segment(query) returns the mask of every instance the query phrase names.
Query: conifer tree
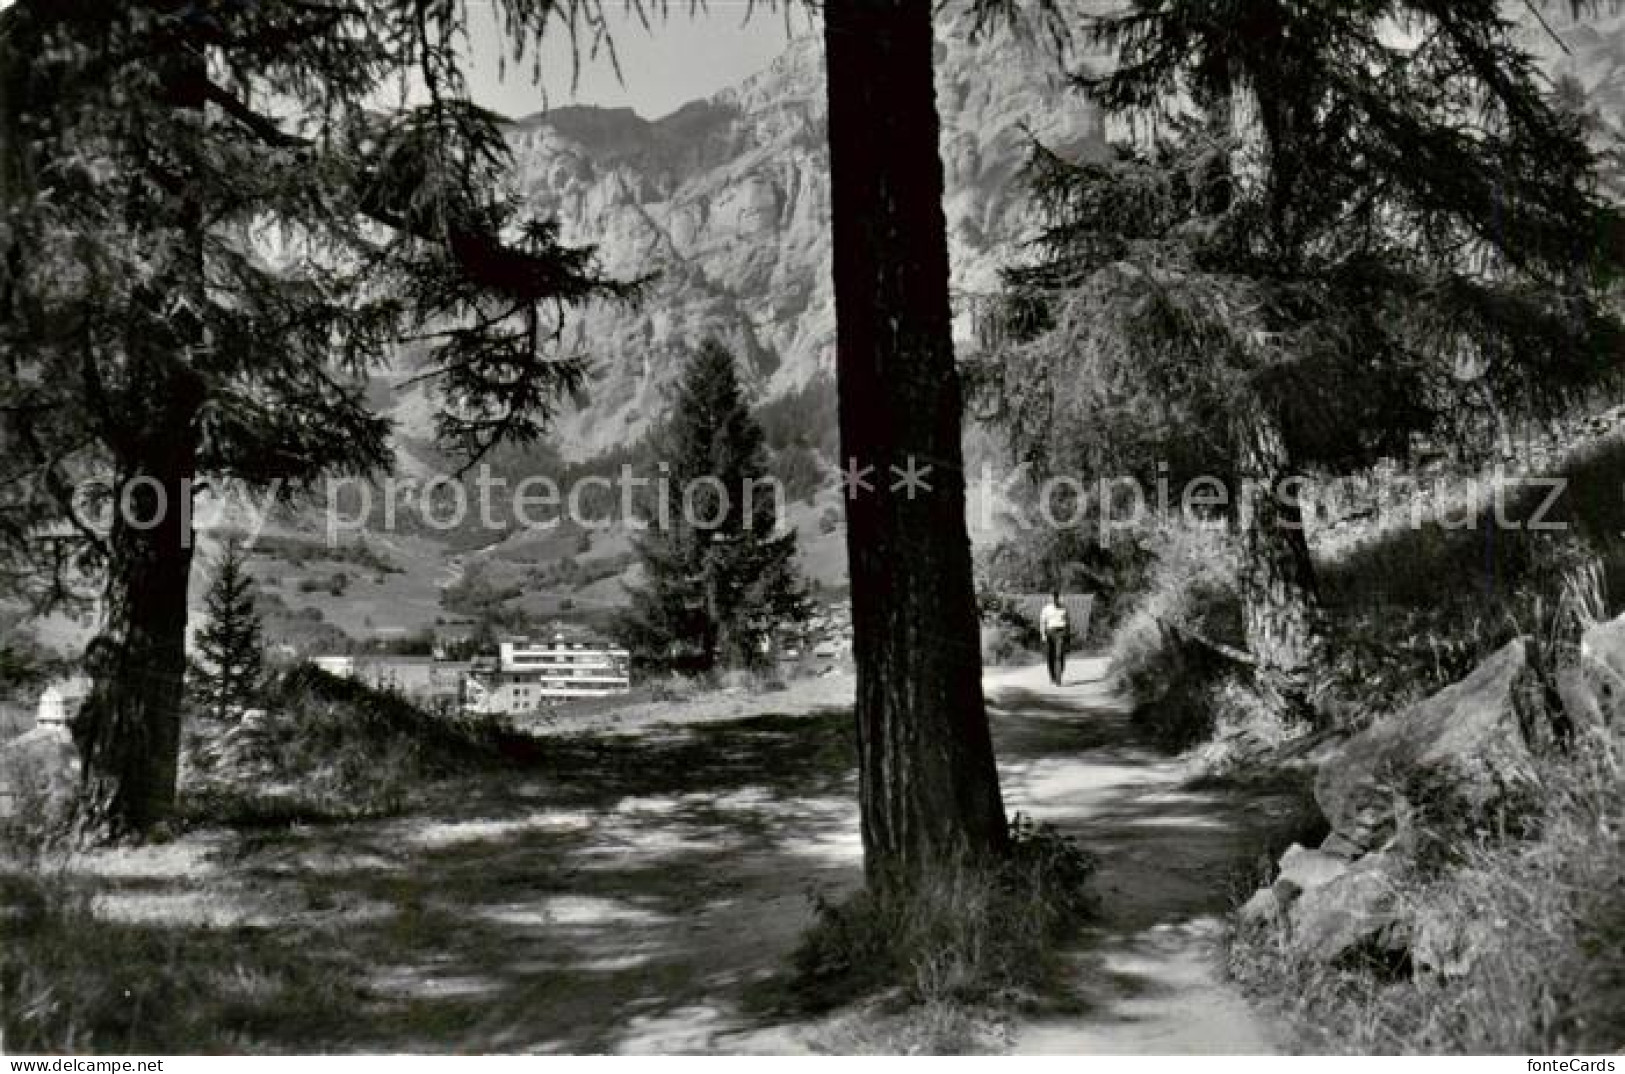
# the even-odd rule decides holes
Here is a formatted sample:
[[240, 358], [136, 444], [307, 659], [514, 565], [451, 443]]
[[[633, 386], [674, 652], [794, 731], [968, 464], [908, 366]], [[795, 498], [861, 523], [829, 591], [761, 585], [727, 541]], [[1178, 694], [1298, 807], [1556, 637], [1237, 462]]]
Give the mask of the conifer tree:
[[[600, 274], [592, 249], [564, 245], [555, 222], [526, 216], [503, 186], [509, 154], [501, 119], [472, 104], [460, 65], [471, 0], [18, 0], [0, 13], [0, 531], [0, 578], [44, 605], [94, 601], [101, 625], [83, 660], [94, 684], [75, 731], [83, 763], [83, 826], [91, 837], [137, 836], [163, 821], [174, 805], [192, 534], [191, 497], [201, 478], [292, 494], [335, 475], [373, 473], [390, 465], [389, 423], [367, 403], [367, 379], [415, 338], [441, 407], [439, 431], [448, 447], [475, 455], [502, 441], [534, 441], [558, 397], [580, 384], [581, 362], [554, 346], [567, 307], [631, 289]], [[494, 0], [491, 7], [516, 56], [534, 53], [546, 28], [602, 36], [604, 0]], [[421, 87], [401, 108], [402, 86]]]
[[920, 0], [829, 0], [823, 5], [828, 103], [841, 462], [847, 473], [846, 519], [857, 682], [856, 710], [862, 831], [867, 878], [878, 890], [905, 893], [960, 866], [990, 864], [1009, 851], [1009, 836], [982, 689], [979, 629], [965, 511], [961, 384], [954, 354], [938, 116], [935, 103], [932, 5]]
[[232, 540], [222, 552], [204, 604], [207, 622], [196, 638], [199, 661], [196, 672], [199, 699], [205, 711], [222, 721], [251, 706], [260, 684], [263, 665], [262, 622], [255, 605], [255, 580], [247, 569], [247, 555], [240, 541]]
[[1491, 0], [1142, 1], [1087, 22], [1086, 33], [1115, 54], [1106, 73], [1077, 80], [1112, 117], [1139, 119], [1108, 159], [1075, 159], [1038, 147], [1031, 175], [1044, 222], [1035, 259], [1008, 272], [1006, 299], [989, 325], [994, 391], [1018, 448], [1032, 461], [1065, 471], [1179, 480], [1205, 474], [1225, 480], [1243, 557], [1239, 583], [1247, 643], [1266, 693], [1285, 710], [1310, 717], [1324, 628], [1299, 501], [1305, 478], [1353, 472], [1404, 451], [1415, 433], [1450, 433], [1470, 443], [1517, 414], [1549, 415], [1620, 372], [1621, 329], [1610, 300], [1625, 253], [1619, 215], [1599, 191], [1597, 160], [1580, 117], [1549, 87], [1501, 6]]
[[633, 592], [633, 608], [624, 625], [631, 643], [644, 662], [702, 670], [747, 666], [760, 660], [760, 641], [779, 623], [800, 620], [806, 613], [805, 588], [797, 572], [795, 531], [779, 532], [782, 489], [769, 475], [762, 431], [752, 415], [738, 379], [732, 355], [719, 342], [708, 340], [693, 354], [673, 402], [673, 416], [662, 436], [662, 476], [654, 491], [649, 532], [636, 543], [648, 581]]

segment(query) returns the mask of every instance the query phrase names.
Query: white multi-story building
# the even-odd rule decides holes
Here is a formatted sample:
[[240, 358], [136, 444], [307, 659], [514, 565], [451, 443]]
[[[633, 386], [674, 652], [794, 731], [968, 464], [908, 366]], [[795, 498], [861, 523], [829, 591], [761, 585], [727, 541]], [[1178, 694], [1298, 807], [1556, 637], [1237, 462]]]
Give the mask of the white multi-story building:
[[557, 636], [553, 641], [535, 644], [524, 638], [501, 642], [496, 665], [473, 671], [465, 682], [465, 697], [469, 710], [487, 713], [521, 713], [535, 711], [556, 701], [602, 697], [630, 690], [629, 651], [603, 642], [569, 641]]

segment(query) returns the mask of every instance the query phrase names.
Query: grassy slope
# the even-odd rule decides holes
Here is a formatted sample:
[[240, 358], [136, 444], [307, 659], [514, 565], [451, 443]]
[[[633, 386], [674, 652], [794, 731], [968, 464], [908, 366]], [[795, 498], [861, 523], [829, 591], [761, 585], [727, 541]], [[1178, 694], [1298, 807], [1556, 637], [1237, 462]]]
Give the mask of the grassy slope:
[[[1544, 759], [1547, 796], [1537, 836], [1526, 841], [1492, 837], [1453, 847], [1454, 858], [1439, 869], [1415, 871], [1401, 880], [1397, 897], [1416, 912], [1446, 920], [1481, 922], [1478, 958], [1465, 976], [1393, 975], [1371, 965], [1319, 966], [1296, 959], [1282, 936], [1269, 929], [1243, 932], [1232, 951], [1232, 970], [1291, 1017], [1305, 1047], [1355, 1053], [1614, 1053], [1625, 1045], [1619, 1014], [1625, 1004], [1625, 746], [1616, 729], [1581, 741], [1571, 755]], [[1533, 633], [1550, 648], [1548, 659], [1570, 660], [1583, 615], [1576, 619], [1564, 591], [1588, 590], [1587, 613], [1612, 616], [1625, 607], [1625, 440], [1588, 444], [1562, 463], [1563, 494], [1545, 518], [1555, 529], [1537, 532], [1529, 525], [1546, 501], [1546, 488], [1509, 490], [1499, 499], [1486, 481], [1455, 483], [1435, 499], [1422, 526], [1398, 525], [1343, 546], [1323, 561], [1321, 577], [1343, 663], [1341, 685], [1363, 715], [1386, 714], [1465, 675], [1482, 658], [1517, 634]]]

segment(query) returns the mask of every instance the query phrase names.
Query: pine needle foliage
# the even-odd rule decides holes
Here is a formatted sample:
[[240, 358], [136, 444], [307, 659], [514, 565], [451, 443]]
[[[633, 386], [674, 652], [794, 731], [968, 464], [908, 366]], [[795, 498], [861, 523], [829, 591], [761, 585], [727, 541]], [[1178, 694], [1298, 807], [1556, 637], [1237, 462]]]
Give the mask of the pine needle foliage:
[[[391, 465], [390, 423], [367, 398], [372, 376], [402, 365], [433, 385], [440, 440], [465, 459], [543, 434], [557, 402], [582, 384], [583, 360], [557, 343], [566, 311], [592, 300], [630, 298], [638, 282], [609, 277], [590, 248], [564, 243], [555, 221], [531, 217], [508, 184], [504, 120], [472, 103], [462, 71], [472, 0], [16, 0], [0, 14], [0, 582], [40, 607], [96, 604], [102, 625], [84, 660], [94, 685], [75, 732], [85, 764], [86, 830], [116, 835], [154, 830], [173, 809], [194, 495], [207, 484], [294, 495], [334, 476], [375, 474]], [[607, 0], [495, 0], [482, 5], [505, 33], [512, 59], [537, 61], [544, 32], [597, 48], [604, 40]]]
[[763, 433], [749, 407], [731, 354], [716, 341], [706, 341], [693, 354], [674, 401], [673, 416], [661, 437], [664, 464], [648, 507], [650, 529], [636, 544], [648, 581], [633, 593], [633, 608], [624, 625], [641, 662], [693, 671], [754, 665], [764, 659], [761, 644], [782, 624], [803, 620], [807, 611], [806, 588], [798, 573], [795, 531], [783, 525], [784, 489], [768, 472]]
[[1081, 160], [1035, 145], [1029, 175], [1042, 223], [1029, 261], [1006, 272], [1006, 293], [984, 329], [997, 360], [984, 373], [1018, 446], [1036, 462], [1144, 474], [1158, 461], [1179, 472], [1227, 475], [1235, 466], [1234, 415], [1262, 411], [1280, 425], [1289, 468], [1346, 472], [1403, 449], [1416, 432], [1479, 435], [1509, 414], [1550, 415], [1618, 373], [1623, 342], [1617, 300], [1625, 227], [1598, 185], [1598, 155], [1583, 117], [1549, 85], [1500, 5], [1489, 0], [1358, 0], [1351, 2], [1141, 0], [1079, 24], [1079, 33], [1113, 57], [1109, 72], [1074, 78], [1128, 134], [1102, 155]]
[[217, 720], [227, 720], [254, 706], [261, 684], [264, 660], [262, 622], [255, 605], [256, 580], [247, 568], [247, 554], [241, 542], [232, 541], [222, 551], [205, 600], [206, 623], [197, 635], [198, 662], [194, 669], [197, 699], [204, 711]]

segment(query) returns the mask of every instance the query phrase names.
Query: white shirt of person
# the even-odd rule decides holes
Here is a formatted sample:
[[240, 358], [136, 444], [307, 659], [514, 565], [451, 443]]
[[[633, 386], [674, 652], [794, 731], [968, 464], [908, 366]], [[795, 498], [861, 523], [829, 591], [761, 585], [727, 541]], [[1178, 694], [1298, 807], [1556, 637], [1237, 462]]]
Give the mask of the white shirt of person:
[[1068, 615], [1064, 606], [1052, 600], [1044, 606], [1040, 613], [1040, 624], [1041, 632], [1047, 635], [1052, 633], [1069, 629]]

